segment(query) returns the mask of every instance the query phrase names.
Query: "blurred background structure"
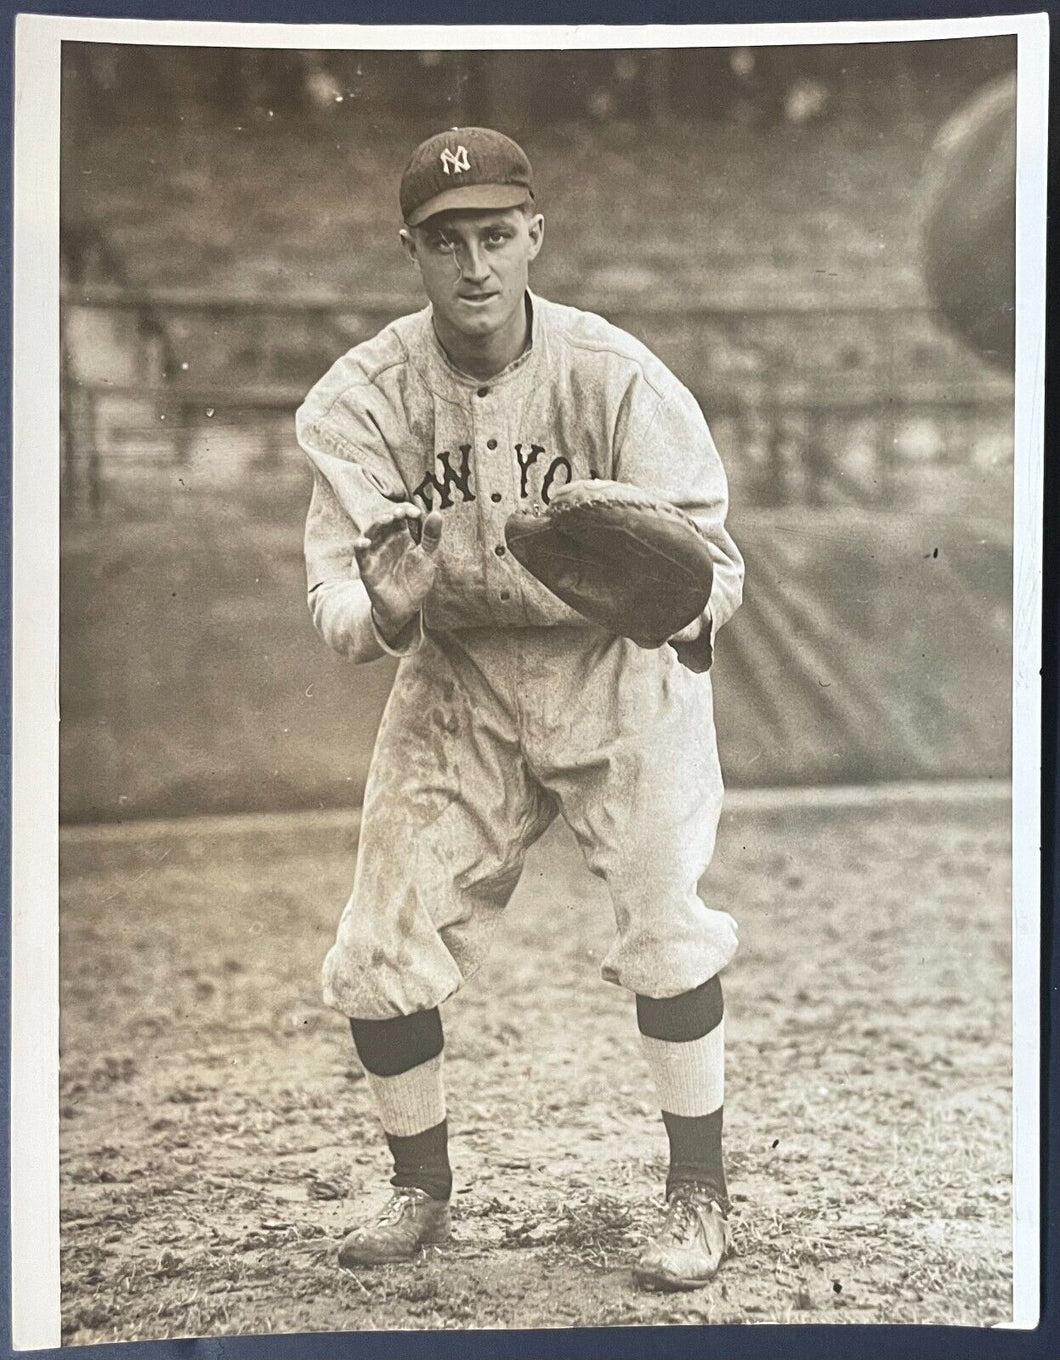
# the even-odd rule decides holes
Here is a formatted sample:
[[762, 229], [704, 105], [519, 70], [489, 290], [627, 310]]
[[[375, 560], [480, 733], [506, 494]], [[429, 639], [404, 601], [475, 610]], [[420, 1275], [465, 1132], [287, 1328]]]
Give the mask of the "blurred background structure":
[[858, 46], [591, 52], [306, 52], [69, 45], [63, 46], [61, 808], [67, 821], [357, 803], [393, 668], [389, 660], [351, 669], [314, 635], [306, 608], [300, 543], [310, 477], [294, 438], [293, 413], [308, 388], [342, 351], [423, 302], [397, 244], [397, 179], [413, 145], [442, 126], [484, 121], [518, 136], [533, 159], [548, 233], [532, 284], [543, 295], [601, 312], [649, 344], [699, 398], [731, 477], [733, 531], [748, 560], [747, 603], [721, 636], [714, 685], [723, 762], [734, 786], [1009, 774], [1013, 374], [982, 362], [942, 325], [924, 282], [920, 217], [924, 171], [939, 129], [974, 91], [1015, 71], [1014, 38]]

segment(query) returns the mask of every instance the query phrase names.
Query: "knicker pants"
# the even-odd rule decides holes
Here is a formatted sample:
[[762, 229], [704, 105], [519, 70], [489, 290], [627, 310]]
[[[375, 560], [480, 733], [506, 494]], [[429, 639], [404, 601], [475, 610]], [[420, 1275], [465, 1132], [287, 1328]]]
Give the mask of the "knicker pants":
[[527, 850], [559, 812], [570, 825], [592, 872], [605, 880], [613, 903], [617, 934], [602, 963], [602, 977], [641, 995], [665, 998], [695, 988], [723, 968], [737, 951], [736, 925], [729, 913], [706, 906], [696, 890], [713, 852], [723, 793], [716, 743], [710, 677], [682, 667], [671, 647], [649, 650], [592, 628], [559, 627], [429, 633], [420, 649], [401, 661], [379, 731], [365, 796], [354, 885], [322, 972], [326, 1003], [352, 1018], [383, 1019], [434, 1007], [450, 997], [483, 961], [497, 920], [518, 882]]

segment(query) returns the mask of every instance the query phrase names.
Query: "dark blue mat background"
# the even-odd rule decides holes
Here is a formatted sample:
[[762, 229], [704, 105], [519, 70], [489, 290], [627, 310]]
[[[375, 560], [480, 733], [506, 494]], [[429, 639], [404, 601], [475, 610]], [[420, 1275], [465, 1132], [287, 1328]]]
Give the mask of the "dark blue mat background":
[[[1060, 1351], [1056, 1295], [1060, 1269], [1058, 1193], [1057, 1094], [1060, 1087], [1055, 999], [1060, 979], [1051, 912], [1055, 886], [1056, 694], [1057, 661], [1056, 610], [1057, 544], [1048, 532], [1057, 484], [1054, 456], [1046, 466], [1045, 618], [1043, 760], [1044, 937], [1042, 1014], [1047, 1098], [1044, 1102], [1043, 1184], [1050, 1188], [1044, 1209], [1043, 1320], [1037, 1332], [987, 1332], [933, 1328], [866, 1327], [613, 1329], [604, 1331], [412, 1333], [256, 1338], [124, 1344], [34, 1354], [153, 1360], [199, 1357], [212, 1360], [316, 1360], [323, 1357], [598, 1357], [762, 1356], [877, 1357], [995, 1356], [1022, 1360]], [[167, 3], [136, 0], [114, 3], [34, 4], [24, 7], [36, 13], [172, 19], [278, 22], [615, 23], [766, 22], [963, 17], [1048, 11], [1052, 21], [1051, 52], [1057, 54], [1057, 5], [926, 1], [919, 3], [767, 3], [763, 0], [721, 3], [630, 3], [626, 0], [576, 0], [520, 6], [496, 3], [397, 3], [347, 4], [317, 0], [296, 5], [269, 0], [252, 3]], [[9, 304], [3, 307], [0, 386], [5, 404], [0, 480], [3, 527], [2, 561], [4, 740], [0, 747], [4, 850], [9, 858], [10, 710], [10, 397], [11, 317]], [[14, 21], [19, 6], [3, 0], [0, 88], [7, 126], [0, 148], [0, 190], [4, 198], [0, 267], [5, 297], [11, 293], [11, 139]], [[9, 1306], [8, 1133], [6, 1119], [0, 1128], [4, 1172], [0, 1195], [0, 1340], [5, 1357], [11, 1355]], [[0, 955], [5, 983], [0, 1000], [0, 1030], [9, 1033], [9, 886], [5, 875]], [[1055, 338], [1049, 337], [1046, 448], [1056, 449], [1058, 429], [1055, 395]], [[3, 1100], [9, 1096], [7, 1043], [0, 1043]], [[1056, 247], [1056, 212], [1051, 214], [1049, 245]], [[1050, 302], [1055, 298], [1050, 270]]]

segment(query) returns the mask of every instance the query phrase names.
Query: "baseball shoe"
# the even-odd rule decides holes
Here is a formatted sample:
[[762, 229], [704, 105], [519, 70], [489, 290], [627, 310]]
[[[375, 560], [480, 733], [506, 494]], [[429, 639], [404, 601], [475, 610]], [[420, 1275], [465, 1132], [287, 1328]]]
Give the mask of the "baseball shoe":
[[716, 1274], [722, 1262], [731, 1250], [731, 1232], [723, 1209], [716, 1194], [707, 1187], [691, 1183], [675, 1185], [669, 1196], [666, 1217], [661, 1232], [644, 1251], [633, 1269], [634, 1278], [641, 1287], [660, 1290], [692, 1290], [707, 1284]]
[[342, 1242], [338, 1256], [339, 1264], [347, 1269], [410, 1260], [425, 1246], [443, 1242], [449, 1238], [451, 1230], [449, 1202], [434, 1199], [418, 1188], [397, 1188], [388, 1202], [375, 1217], [351, 1231]]

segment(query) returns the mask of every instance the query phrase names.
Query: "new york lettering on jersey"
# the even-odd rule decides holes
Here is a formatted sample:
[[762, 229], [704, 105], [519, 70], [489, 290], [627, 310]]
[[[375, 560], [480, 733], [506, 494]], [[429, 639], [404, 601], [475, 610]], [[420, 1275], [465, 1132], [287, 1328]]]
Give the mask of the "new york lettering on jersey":
[[[461, 504], [475, 501], [475, 473], [471, 444], [459, 445], [455, 454], [449, 450], [443, 450], [436, 455], [434, 470], [429, 470], [411, 492], [412, 497], [426, 509], [444, 511], [452, 508], [458, 497]], [[575, 479], [571, 460], [562, 454], [551, 456], [543, 445], [528, 441], [515, 444], [513, 452], [519, 473], [519, 500], [539, 500], [545, 506], [550, 504], [553, 491]]]
[[690, 513], [717, 550], [711, 618], [718, 627], [736, 606], [742, 567], [724, 524], [728, 496], [723, 468], [696, 400], [643, 345], [602, 318], [533, 295], [531, 344], [514, 363], [486, 383], [452, 368], [436, 338], [429, 309], [399, 318], [372, 339], [347, 351], [309, 393], [296, 418], [299, 438], [314, 467], [314, 490], [306, 530], [307, 577], [318, 627], [340, 652], [360, 660], [379, 655], [379, 643], [370, 623], [368, 600], [352, 562], [352, 542], [373, 522], [403, 500], [442, 514], [445, 532], [434, 556], [435, 580], [423, 610], [423, 625], [433, 632], [480, 627], [584, 625], [585, 620], [517, 564], [508, 551], [503, 528], [512, 510], [548, 508], [564, 485], [595, 479], [625, 481]]

